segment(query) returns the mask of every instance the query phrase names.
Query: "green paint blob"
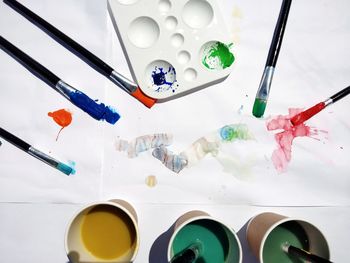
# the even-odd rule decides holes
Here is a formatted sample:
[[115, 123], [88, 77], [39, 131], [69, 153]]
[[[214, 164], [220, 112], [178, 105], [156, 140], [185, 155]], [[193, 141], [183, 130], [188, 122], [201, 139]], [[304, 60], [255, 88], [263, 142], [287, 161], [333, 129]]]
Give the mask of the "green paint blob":
[[263, 250], [263, 258], [264, 262], [275, 263], [300, 263], [304, 262], [304, 261], [292, 256], [290, 256], [281, 249], [282, 245], [288, 242], [289, 244], [302, 249], [307, 250], [309, 249], [308, 239], [305, 231], [300, 224], [294, 221], [283, 223], [271, 231], [265, 242]]
[[201, 219], [190, 223], [182, 228], [175, 237], [172, 247], [172, 256], [180, 253], [193, 244], [200, 242], [202, 245], [201, 253], [194, 263], [209, 263], [228, 262], [232, 263], [239, 262], [239, 251], [237, 241], [231, 237], [228, 236], [228, 231], [219, 223], [215, 221], [207, 219]]
[[207, 68], [213, 70], [221, 70], [230, 67], [233, 63], [235, 59], [234, 55], [231, 53], [230, 48], [231, 48], [233, 44], [232, 43], [228, 45], [225, 44], [221, 42], [211, 42], [208, 46], [204, 48], [203, 53], [202, 64]]
[[219, 131], [220, 136], [222, 140], [227, 142], [231, 142], [235, 140], [248, 140], [254, 138], [248, 129], [247, 125], [243, 124], [236, 124], [234, 125], [227, 125], [221, 128]]
[[259, 118], [263, 116], [265, 111], [267, 101], [265, 100], [260, 99], [256, 98], [253, 106], [253, 110], [252, 112], [255, 117]]

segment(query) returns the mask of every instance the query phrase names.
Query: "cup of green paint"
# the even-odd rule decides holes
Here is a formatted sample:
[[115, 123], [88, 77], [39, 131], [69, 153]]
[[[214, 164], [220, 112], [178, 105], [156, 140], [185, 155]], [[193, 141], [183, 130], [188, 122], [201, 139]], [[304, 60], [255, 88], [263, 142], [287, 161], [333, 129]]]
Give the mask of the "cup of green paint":
[[184, 214], [178, 218], [174, 225], [173, 231], [168, 246], [167, 256], [169, 263], [183, 253], [191, 246], [200, 246], [197, 250], [199, 254], [191, 261], [186, 260], [178, 262], [195, 263], [203, 262], [210, 263], [242, 263], [242, 250], [240, 242], [234, 230], [225, 224], [219, 221], [203, 211], [194, 210]]
[[306, 221], [288, 217], [274, 213], [266, 212], [253, 217], [249, 222], [247, 228], [247, 237], [248, 243], [254, 255], [258, 258], [260, 263], [278, 263], [282, 262], [287, 263], [299, 263], [304, 261], [283, 251], [282, 246], [287, 243], [291, 245], [322, 257], [326, 259], [330, 259], [330, 254], [328, 244], [324, 236], [318, 228]]

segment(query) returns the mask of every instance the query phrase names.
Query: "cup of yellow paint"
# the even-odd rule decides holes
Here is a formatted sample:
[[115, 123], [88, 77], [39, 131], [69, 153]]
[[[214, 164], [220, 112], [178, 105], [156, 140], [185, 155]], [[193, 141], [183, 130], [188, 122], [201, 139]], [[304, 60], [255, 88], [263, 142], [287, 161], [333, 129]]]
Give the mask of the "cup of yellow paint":
[[242, 263], [242, 250], [240, 242], [234, 230], [222, 222], [214, 218], [207, 213], [202, 211], [194, 210], [195, 211], [190, 211], [184, 214], [177, 219], [174, 225], [173, 231], [168, 245], [167, 258], [169, 262], [189, 247], [193, 245], [200, 244], [200, 250], [197, 259], [192, 262], [221, 263]]
[[288, 217], [274, 213], [266, 212], [253, 217], [249, 222], [247, 228], [247, 241], [253, 253], [259, 261], [261, 263], [278, 263], [282, 262], [289, 263], [302, 262], [297, 258], [284, 252], [282, 248], [283, 244], [286, 244], [294, 246], [310, 252], [326, 259], [330, 258], [329, 248], [326, 239], [320, 230], [310, 223], [303, 220]]
[[71, 263], [100, 263], [105, 262], [120, 263], [133, 262], [138, 251], [139, 245], [139, 234], [136, 211], [128, 202], [118, 199], [108, 201], [92, 203], [82, 208], [76, 213], [68, 224], [65, 236], [65, 247], [67, 255]]

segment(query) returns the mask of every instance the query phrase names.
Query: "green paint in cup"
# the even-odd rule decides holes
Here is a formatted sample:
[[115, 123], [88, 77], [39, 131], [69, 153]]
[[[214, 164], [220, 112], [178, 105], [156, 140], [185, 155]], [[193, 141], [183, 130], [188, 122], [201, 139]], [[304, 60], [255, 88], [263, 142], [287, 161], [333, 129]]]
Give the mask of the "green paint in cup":
[[240, 254], [239, 245], [231, 232], [219, 222], [209, 219], [200, 219], [191, 222], [182, 227], [176, 235], [172, 244], [172, 254], [175, 255], [181, 252], [193, 244], [200, 242], [202, 245], [201, 253], [194, 263], [206, 262], [205, 263], [231, 262], [229, 263], [239, 262]]
[[306, 233], [302, 226], [295, 221], [288, 221], [277, 226], [273, 229], [267, 237], [263, 249], [263, 258], [264, 262], [274, 263], [278, 263], [282, 262], [287, 263], [301, 263], [305, 261], [289, 255], [282, 250], [282, 245], [287, 242], [291, 245], [305, 250], [309, 250], [309, 241]]

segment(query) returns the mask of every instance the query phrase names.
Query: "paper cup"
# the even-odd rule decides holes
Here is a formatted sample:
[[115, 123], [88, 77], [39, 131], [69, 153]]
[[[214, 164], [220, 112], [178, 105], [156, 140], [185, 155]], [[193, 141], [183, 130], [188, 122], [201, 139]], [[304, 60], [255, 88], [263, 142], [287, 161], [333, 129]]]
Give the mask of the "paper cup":
[[[263, 213], [256, 216], [249, 221], [247, 228], [247, 241], [253, 253], [261, 263], [273, 263], [288, 262], [289, 258], [282, 249], [283, 242], [288, 242], [290, 245], [298, 246], [302, 245], [307, 250], [311, 253], [318, 255], [326, 259], [330, 259], [330, 254], [328, 244], [323, 234], [313, 225], [303, 220], [288, 217], [274, 213], [266, 212], [268, 213]], [[275, 259], [279, 256], [286, 257], [283, 261]], [[294, 245], [293, 242], [299, 243], [298, 245]]]
[[242, 250], [240, 242], [235, 232], [229, 227], [223, 223], [215, 219], [205, 212], [196, 210], [188, 212], [181, 216], [175, 223], [168, 247], [167, 256], [168, 261], [180, 253], [185, 249], [197, 242], [201, 244], [202, 249], [199, 258], [203, 257], [203, 262], [228, 263], [242, 263]]
[[127, 201], [117, 199], [108, 201], [92, 203], [81, 209], [76, 213], [68, 224], [65, 236], [65, 247], [67, 255], [71, 263], [94, 263], [107, 262], [120, 263], [133, 262], [138, 251], [139, 245], [139, 232], [137, 222], [137, 214], [133, 207]]

